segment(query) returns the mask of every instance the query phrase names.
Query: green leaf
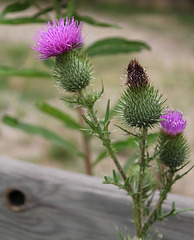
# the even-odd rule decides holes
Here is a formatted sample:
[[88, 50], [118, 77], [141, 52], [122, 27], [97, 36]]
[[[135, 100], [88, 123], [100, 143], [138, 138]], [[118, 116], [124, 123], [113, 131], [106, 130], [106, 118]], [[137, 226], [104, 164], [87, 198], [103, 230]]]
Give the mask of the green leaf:
[[115, 183], [118, 183], [117, 175], [115, 170], [113, 170], [113, 179]]
[[131, 148], [132, 149], [137, 148], [137, 146], [135, 142], [138, 141], [138, 138], [131, 136], [127, 138], [127, 139], [114, 142], [114, 144], [113, 145], [116, 150], [116, 151], [120, 151]]
[[156, 142], [158, 138], [159, 134], [157, 131], [156, 133], [152, 133], [148, 134], [147, 139], [147, 145], [149, 146]]
[[174, 215], [180, 214], [181, 213], [190, 211], [194, 211], [194, 208], [186, 208], [184, 209], [175, 210], [174, 212]]
[[78, 151], [74, 145], [69, 142], [65, 140], [61, 137], [52, 131], [40, 126], [37, 126], [20, 122], [20, 121], [15, 118], [5, 115], [3, 118], [3, 122], [11, 127], [19, 129], [30, 134], [37, 135], [45, 138], [46, 139], [50, 140], [54, 143], [62, 147], [73, 154], [77, 155], [81, 157], [84, 157], [84, 155], [82, 152]]
[[16, 12], [25, 10], [31, 6], [32, 1], [28, 0], [22, 2], [21, 1], [17, 1], [6, 6], [4, 10], [2, 11], [1, 16], [2, 17], [3, 17], [8, 13]]
[[66, 9], [66, 16], [69, 17], [73, 16], [74, 14], [75, 7], [75, 3], [74, 0], [72, 0], [68, 2]]
[[77, 130], [79, 130], [84, 127], [82, 126], [77, 122], [69, 115], [63, 112], [59, 109], [52, 106], [44, 102], [38, 102], [37, 104], [36, 102], [36, 107], [41, 111], [60, 120], [69, 128]]
[[0, 75], [3, 76], [11, 76], [28, 77], [36, 77], [41, 78], [39, 77], [45, 78], [49, 78], [50, 76], [50, 74], [48, 72], [36, 69], [17, 69], [12, 67], [6, 66], [2, 66], [1, 64], [0, 69]]
[[137, 153], [136, 153], [132, 155], [126, 162], [123, 167], [123, 168], [126, 172], [134, 163], [137, 158]]
[[22, 24], [39, 23], [43, 23], [48, 22], [48, 19], [42, 19], [30, 17], [17, 17], [19, 18], [7, 19], [1, 18], [0, 20], [0, 24], [9, 24], [13, 25]]
[[44, 59], [43, 64], [50, 68], [54, 67], [55, 62], [53, 62], [55, 61], [50, 58], [45, 60]]
[[[117, 141], [113, 143], [113, 147], [115, 148], [117, 152], [127, 149], [132, 148], [132, 149], [137, 147], [136, 143], [134, 142], [137, 141], [137, 138], [131, 136], [129, 137], [125, 140], [123, 140]], [[105, 158], [108, 154], [106, 150], [103, 150], [98, 156], [94, 162], [92, 164], [93, 168], [95, 166]]]
[[[122, 151], [126, 149], [133, 149], [137, 148], [137, 144], [136, 143], [138, 140], [138, 138], [133, 136], [129, 136], [128, 138], [124, 140], [120, 140], [113, 143], [113, 146], [116, 150], [118, 152]], [[147, 142], [148, 146], [152, 145], [157, 140], [158, 136], [159, 133], [152, 133], [148, 135]], [[92, 166], [95, 166], [105, 158], [108, 154], [106, 150], [103, 150], [97, 157], [95, 161], [92, 164]], [[128, 168], [130, 163], [133, 162], [134, 159], [135, 161], [136, 155], [135, 153], [132, 157], [132, 160], [127, 161], [126, 166], [126, 168]]]
[[126, 238], [122, 235], [121, 231], [117, 228], [117, 231], [121, 240], [126, 240]]
[[88, 16], [81, 16], [77, 14], [74, 14], [75, 19], [79, 20], [77, 21], [82, 21], [91, 25], [102, 27], [108, 27], [120, 29], [122, 27], [120, 27], [116, 24], [110, 24], [98, 21]]
[[87, 48], [86, 48], [85, 52], [90, 56], [106, 55], [111, 54], [118, 54], [125, 53], [138, 52], [145, 49], [149, 50], [150, 48], [145, 42], [137, 41], [132, 41], [122, 38], [117, 37], [113, 38], [108, 38], [100, 40], [94, 43]]
[[102, 160], [106, 157], [107, 157], [108, 154], [106, 150], [103, 150], [98, 156], [94, 162], [92, 163], [92, 167], [95, 167], [100, 161], [101, 163], [101, 159]]
[[40, 10], [41, 11], [36, 12], [33, 16], [33, 18], [36, 18], [51, 11], [53, 11], [53, 6], [49, 6], [45, 8]]
[[105, 116], [104, 124], [105, 124], [109, 121], [110, 107], [110, 99], [108, 99], [106, 111]]

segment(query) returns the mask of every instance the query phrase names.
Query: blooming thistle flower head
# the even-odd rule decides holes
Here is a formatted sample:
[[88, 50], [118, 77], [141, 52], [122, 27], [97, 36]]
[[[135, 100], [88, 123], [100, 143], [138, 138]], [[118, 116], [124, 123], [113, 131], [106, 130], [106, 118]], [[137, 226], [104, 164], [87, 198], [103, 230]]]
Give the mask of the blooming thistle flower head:
[[189, 155], [189, 146], [187, 142], [187, 141], [182, 133], [186, 126], [187, 122], [183, 117], [182, 113], [177, 109], [175, 112], [172, 108], [171, 110], [164, 111], [160, 118], [161, 120], [161, 124], [162, 130], [159, 137], [159, 145], [161, 150], [159, 154], [159, 158], [162, 163], [171, 168], [171, 170], [175, 169], [183, 164], [188, 157]]
[[176, 113], [173, 109], [171, 110], [165, 111], [161, 116], [160, 118], [162, 119], [161, 124], [162, 129], [165, 133], [170, 135], [173, 136], [183, 132], [183, 131], [185, 128], [187, 123], [186, 119], [184, 119], [182, 114], [177, 108]]
[[126, 70], [127, 74], [127, 80], [125, 84], [126, 85], [128, 85], [131, 90], [136, 89], [140, 87], [145, 87], [148, 83], [148, 76], [144, 68], [139, 64], [137, 60], [134, 59], [129, 62], [129, 63]]
[[59, 21], [52, 20], [52, 26], [50, 22], [49, 22], [45, 25], [46, 29], [42, 27], [37, 33], [34, 37], [34, 40], [35, 44], [31, 45], [31, 48], [35, 50], [38, 53], [37, 58], [43, 60], [45, 60], [51, 57], [55, 56], [59, 56], [66, 52], [68, 52], [76, 48], [80, 48], [82, 45], [83, 40], [82, 36], [81, 27], [81, 23], [79, 24], [77, 20], [74, 20], [74, 18], [69, 18], [67, 17], [65, 21], [63, 17]]

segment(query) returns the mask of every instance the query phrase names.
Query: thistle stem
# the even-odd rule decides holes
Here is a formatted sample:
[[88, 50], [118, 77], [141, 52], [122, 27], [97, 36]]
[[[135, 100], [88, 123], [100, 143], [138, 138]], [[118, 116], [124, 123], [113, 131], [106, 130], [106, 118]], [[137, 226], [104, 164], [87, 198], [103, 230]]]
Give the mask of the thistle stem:
[[139, 238], [143, 237], [142, 236], [142, 231], [143, 215], [144, 203], [143, 205], [142, 192], [143, 183], [145, 176], [145, 169], [147, 165], [145, 158], [146, 141], [147, 137], [147, 128], [142, 128], [142, 133], [140, 141], [140, 153], [139, 166], [139, 170], [137, 188], [137, 198], [136, 196], [138, 206], [137, 211], [137, 218], [136, 223], [137, 221], [136, 228], [136, 236]]
[[153, 220], [153, 218], [158, 209], [159, 209], [166, 198], [168, 193], [169, 193], [171, 188], [175, 181], [176, 180], [173, 180], [174, 175], [175, 173], [170, 171], [170, 173], [167, 179], [167, 181], [165, 185], [164, 187], [163, 185], [163, 191], [161, 193], [159, 198], [151, 212], [148, 217], [142, 229], [142, 233], [145, 235], [147, 232], [150, 226], [155, 220]]
[[104, 132], [101, 127], [100, 124], [99, 120], [98, 120], [94, 111], [93, 106], [89, 106], [87, 103], [87, 97], [84, 91], [82, 91], [81, 90], [80, 95], [84, 103], [84, 106], [87, 108], [88, 114], [93, 122], [99, 129], [100, 130], [98, 134], [99, 134], [99, 138], [102, 140], [103, 144], [106, 148], [110, 156], [114, 162], [123, 179], [127, 186], [129, 191], [132, 195], [133, 197], [134, 191], [134, 190], [130, 182], [126, 180], [128, 179], [127, 176], [124, 171], [117, 158], [117, 156], [113, 147], [110, 140], [109, 135]]
[[[98, 134], [98, 137], [102, 140], [103, 144], [106, 148], [110, 156], [114, 162], [126, 185], [128, 190], [128, 193], [131, 195], [134, 205], [135, 222], [137, 231], [137, 236], [140, 240], [141, 236], [141, 221], [139, 216], [141, 216], [141, 211], [139, 214], [139, 209], [140, 205], [138, 203], [137, 196], [131, 183], [130, 183], [126, 174], [118, 160], [117, 156], [113, 147], [110, 140], [109, 135], [105, 130], [104, 132], [101, 126], [100, 127], [100, 122], [97, 117], [94, 110], [93, 106], [87, 104], [87, 97], [85, 91], [80, 91], [80, 96], [83, 102], [84, 107], [86, 108], [89, 116], [90, 116], [91, 120], [99, 130], [97, 134]], [[147, 129], [143, 138], [143, 145], [145, 145], [145, 141], [147, 134]], [[144, 153], [140, 154], [142, 155], [144, 160]], [[142, 151], [144, 152], [145, 148], [144, 146]]]
[[[85, 152], [85, 167], [87, 175], [92, 175], [91, 158], [91, 153], [90, 149], [89, 140], [88, 136], [86, 134], [82, 133], [83, 145]], [[81, 124], [84, 124], [85, 123], [82, 117], [83, 113], [84, 115], [83, 108], [80, 106], [78, 106], [77, 111], [78, 109], [78, 113], [80, 120]]]

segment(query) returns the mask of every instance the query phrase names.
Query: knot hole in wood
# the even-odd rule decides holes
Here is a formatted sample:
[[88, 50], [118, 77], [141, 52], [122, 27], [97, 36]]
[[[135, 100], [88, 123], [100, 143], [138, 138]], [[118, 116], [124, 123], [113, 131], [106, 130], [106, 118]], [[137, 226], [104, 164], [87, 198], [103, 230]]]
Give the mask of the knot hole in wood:
[[3, 198], [6, 205], [13, 211], [22, 211], [27, 209], [28, 207], [28, 201], [29, 197], [27, 193], [21, 189], [13, 188], [9, 188], [4, 191]]

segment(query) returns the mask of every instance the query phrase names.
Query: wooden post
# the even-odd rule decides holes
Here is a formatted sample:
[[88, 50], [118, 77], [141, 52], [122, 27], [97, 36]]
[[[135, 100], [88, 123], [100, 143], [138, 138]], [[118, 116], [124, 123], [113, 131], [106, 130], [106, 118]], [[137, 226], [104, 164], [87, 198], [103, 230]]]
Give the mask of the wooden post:
[[[122, 190], [117, 190], [116, 187], [102, 184], [102, 180], [92, 177], [41, 166], [10, 159], [0, 158], [0, 191], [1, 195], [0, 202], [0, 239], [5, 240], [104, 240], [120, 240], [115, 227], [118, 227], [124, 235], [127, 231], [133, 235], [134, 231], [133, 225], [130, 221], [130, 212], [131, 204], [130, 197], [125, 194]], [[173, 217], [168, 218], [168, 221], [159, 222], [155, 226], [163, 235], [163, 239], [168, 240], [191, 240], [194, 236], [194, 212], [182, 213], [179, 218]], [[168, 210], [173, 200], [176, 200], [176, 208], [183, 208], [194, 207], [194, 199], [178, 196], [171, 193], [164, 207]]]

